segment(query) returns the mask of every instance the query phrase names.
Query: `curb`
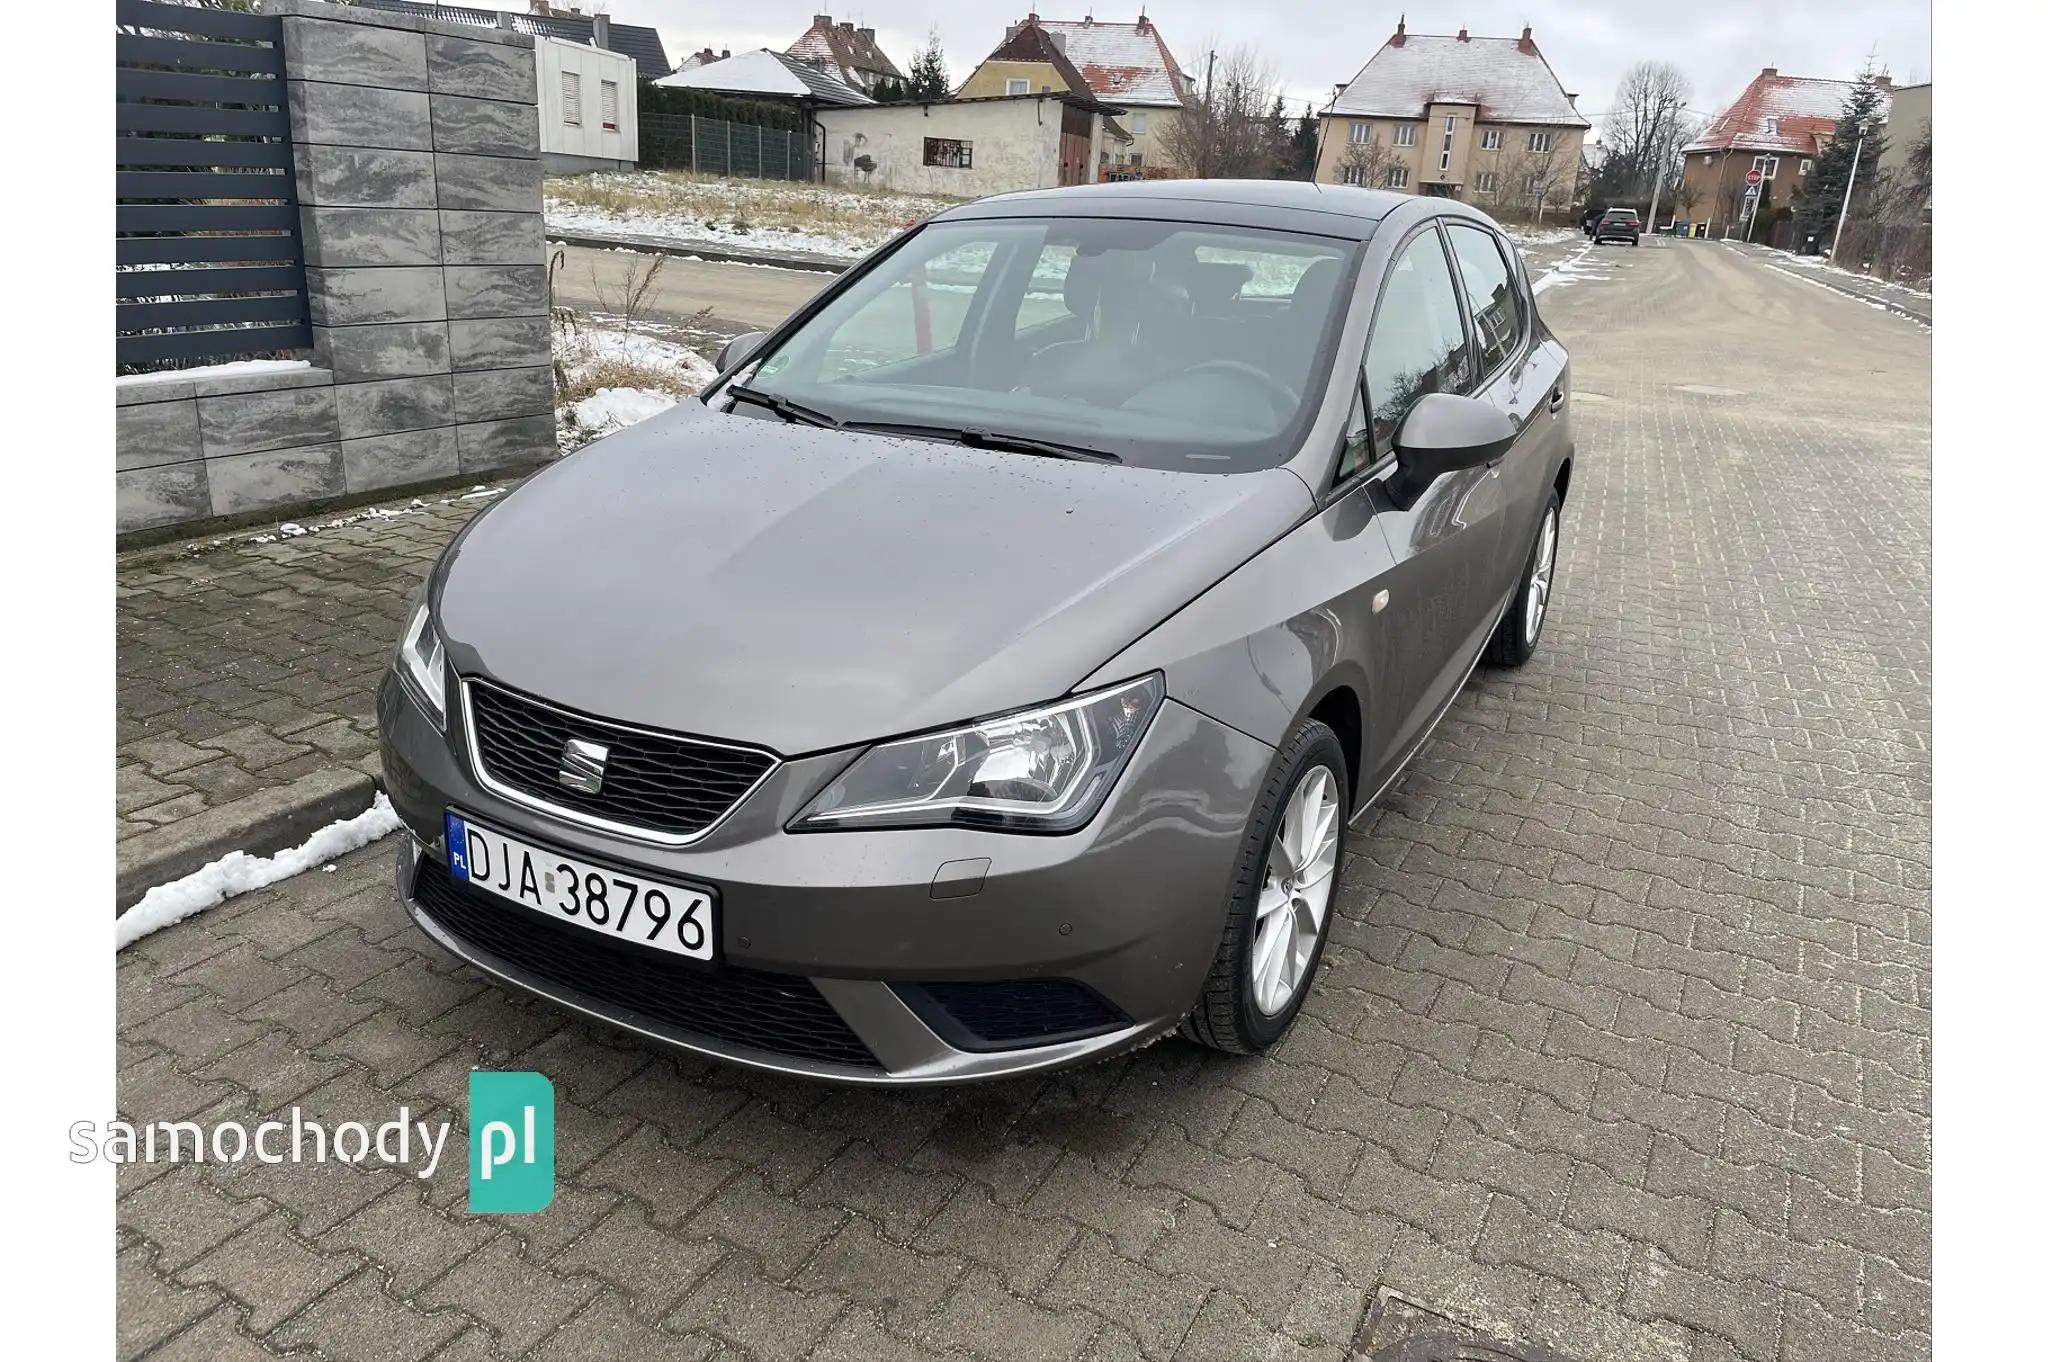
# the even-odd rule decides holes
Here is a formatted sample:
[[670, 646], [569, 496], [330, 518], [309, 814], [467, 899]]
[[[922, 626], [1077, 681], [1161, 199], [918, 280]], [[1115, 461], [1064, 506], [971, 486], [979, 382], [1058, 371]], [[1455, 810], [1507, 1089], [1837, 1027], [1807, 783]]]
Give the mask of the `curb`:
[[1778, 265], [1768, 260], [1762, 260], [1765, 266], [1787, 276], [1799, 279], [1839, 294], [1913, 320], [1931, 328], [1933, 323], [1931, 309], [1925, 314], [1905, 305], [1851, 288], [1828, 279], [1817, 277], [1816, 273]]
[[363, 770], [342, 766], [309, 773], [286, 785], [260, 790], [162, 828], [139, 834], [117, 845], [116, 915], [141, 899], [150, 888], [176, 880], [238, 849], [261, 858], [298, 845], [320, 827], [362, 812], [369, 805], [380, 783]]
[[548, 227], [545, 235], [548, 242], [595, 249], [622, 249], [694, 258], [714, 263], [737, 263], [833, 274], [841, 273], [857, 262], [818, 255], [754, 251], [717, 244], [683, 239], [621, 234], [613, 235], [558, 231]]

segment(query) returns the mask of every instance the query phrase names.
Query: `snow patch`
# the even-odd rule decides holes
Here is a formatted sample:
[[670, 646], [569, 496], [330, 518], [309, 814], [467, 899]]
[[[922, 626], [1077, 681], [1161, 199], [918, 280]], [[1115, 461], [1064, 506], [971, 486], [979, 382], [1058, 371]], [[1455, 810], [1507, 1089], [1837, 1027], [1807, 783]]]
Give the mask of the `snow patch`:
[[1591, 273], [1581, 268], [1581, 263], [1594, 248], [1592, 243], [1588, 243], [1536, 279], [1532, 284], [1532, 292], [1539, 295], [1551, 288], [1582, 281], [1593, 281], [1606, 280], [1611, 275]]
[[664, 393], [633, 387], [605, 387], [575, 404], [572, 410], [575, 422], [580, 429], [595, 435], [611, 433], [659, 414], [675, 405], [676, 399]]
[[117, 918], [115, 947], [117, 951], [150, 934], [233, 897], [258, 889], [327, 863], [398, 830], [402, 824], [385, 795], [379, 791], [370, 807], [360, 814], [330, 824], [318, 830], [297, 847], [261, 859], [237, 850], [178, 880], [155, 887]]
[[307, 369], [311, 367], [309, 360], [271, 360], [234, 361], [193, 368], [116, 376], [116, 387], [140, 387], [154, 384], [179, 382]]

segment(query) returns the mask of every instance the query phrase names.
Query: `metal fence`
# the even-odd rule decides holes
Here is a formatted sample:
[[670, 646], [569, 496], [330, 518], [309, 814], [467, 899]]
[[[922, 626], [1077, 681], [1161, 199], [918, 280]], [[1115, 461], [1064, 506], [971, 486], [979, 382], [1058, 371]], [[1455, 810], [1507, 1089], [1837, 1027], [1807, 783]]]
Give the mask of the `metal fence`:
[[639, 115], [639, 164], [643, 167], [682, 169], [708, 174], [801, 181], [816, 179], [815, 155], [807, 133], [683, 114], [664, 114], [643, 110]]
[[309, 347], [310, 335], [285, 88], [281, 22], [278, 17], [141, 0], [116, 0], [116, 357], [121, 367]]

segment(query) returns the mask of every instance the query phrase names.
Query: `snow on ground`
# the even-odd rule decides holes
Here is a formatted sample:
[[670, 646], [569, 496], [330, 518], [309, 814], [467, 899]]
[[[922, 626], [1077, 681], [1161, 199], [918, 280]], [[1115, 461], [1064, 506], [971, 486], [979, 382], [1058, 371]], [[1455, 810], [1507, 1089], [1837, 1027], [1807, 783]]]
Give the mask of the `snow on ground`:
[[1833, 274], [1890, 292], [1923, 300], [1932, 300], [1932, 291], [1913, 287], [1876, 276], [1836, 266], [1822, 256], [1803, 256], [1786, 252], [1776, 252], [1783, 258], [1776, 262], [1787, 267]]
[[333, 860], [398, 830], [402, 824], [385, 795], [380, 792], [365, 812], [320, 828], [299, 846], [262, 859], [237, 850], [180, 879], [151, 889], [140, 901], [117, 917], [115, 946], [117, 951], [148, 935], [230, 898], [271, 884]]
[[1593, 272], [1581, 264], [1593, 249], [1593, 245], [1588, 243], [1537, 278], [1531, 285], [1533, 293], [1540, 295], [1551, 288], [1584, 281], [1597, 281], [1612, 278], [1609, 274]]
[[679, 330], [673, 325], [642, 321], [629, 330], [589, 325], [556, 328], [555, 357], [564, 382], [558, 385], [558, 445], [565, 455], [596, 439], [658, 414], [694, 394], [716, 377], [716, 367], [695, 350], [668, 337]]
[[1525, 248], [1555, 245], [1583, 234], [1570, 226], [1540, 227], [1517, 225], [1504, 225], [1501, 231], [1519, 246]]
[[911, 224], [956, 203], [957, 199], [767, 180], [723, 179], [672, 171], [595, 173], [546, 181], [545, 219], [549, 232], [629, 233], [774, 251], [798, 251], [848, 259], [861, 256]]
[[201, 367], [116, 376], [117, 387], [141, 386], [169, 382], [181, 382], [269, 373], [310, 368], [310, 360], [235, 360]]
[[666, 393], [631, 387], [605, 387], [572, 406], [573, 421], [579, 428], [595, 437], [632, 425], [669, 409], [677, 401]]

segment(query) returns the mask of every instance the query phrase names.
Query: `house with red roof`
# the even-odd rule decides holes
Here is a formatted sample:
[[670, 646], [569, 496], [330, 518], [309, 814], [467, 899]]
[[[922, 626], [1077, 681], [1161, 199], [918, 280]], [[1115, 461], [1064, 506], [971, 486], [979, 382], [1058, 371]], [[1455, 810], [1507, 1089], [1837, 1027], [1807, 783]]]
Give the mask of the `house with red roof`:
[[[1185, 100], [1193, 90], [1156, 25], [1142, 11], [1132, 23], [1098, 20], [1090, 14], [1079, 20], [1050, 20], [1033, 13], [1007, 27], [1005, 37], [972, 72], [956, 93], [964, 99], [1070, 92], [1126, 111], [1112, 133], [1109, 168], [1141, 173], [1178, 171], [1166, 146], [1165, 131], [1185, 110]], [[1116, 140], [1116, 132], [1128, 137], [1128, 142]]]
[[830, 73], [846, 85], [874, 97], [879, 86], [887, 83], [902, 87], [906, 77], [878, 46], [875, 29], [843, 21], [836, 23], [830, 14], [815, 14], [808, 30], [786, 50], [786, 55]]
[[1584, 137], [1591, 127], [1537, 45], [1528, 25], [1515, 38], [1475, 36], [1462, 27], [1455, 35], [1410, 34], [1403, 18], [1394, 32], [1351, 80], [1339, 86], [1321, 115], [1316, 181], [1461, 199], [1499, 215], [1553, 215], [1566, 209], [1575, 195]]
[[[1764, 67], [1732, 105], [1714, 119], [1700, 135], [1683, 148], [1683, 177], [1674, 211], [1682, 220], [1704, 225], [1708, 234], [1738, 234], [1746, 221], [1747, 178], [1752, 170], [1760, 174], [1761, 200], [1772, 208], [1788, 206], [1801, 196], [1815, 160], [1832, 139], [1843, 105], [1856, 86], [1855, 80], [1786, 76], [1774, 67]], [[1875, 83], [1888, 96], [1892, 87], [1889, 76], [1876, 76]]]

